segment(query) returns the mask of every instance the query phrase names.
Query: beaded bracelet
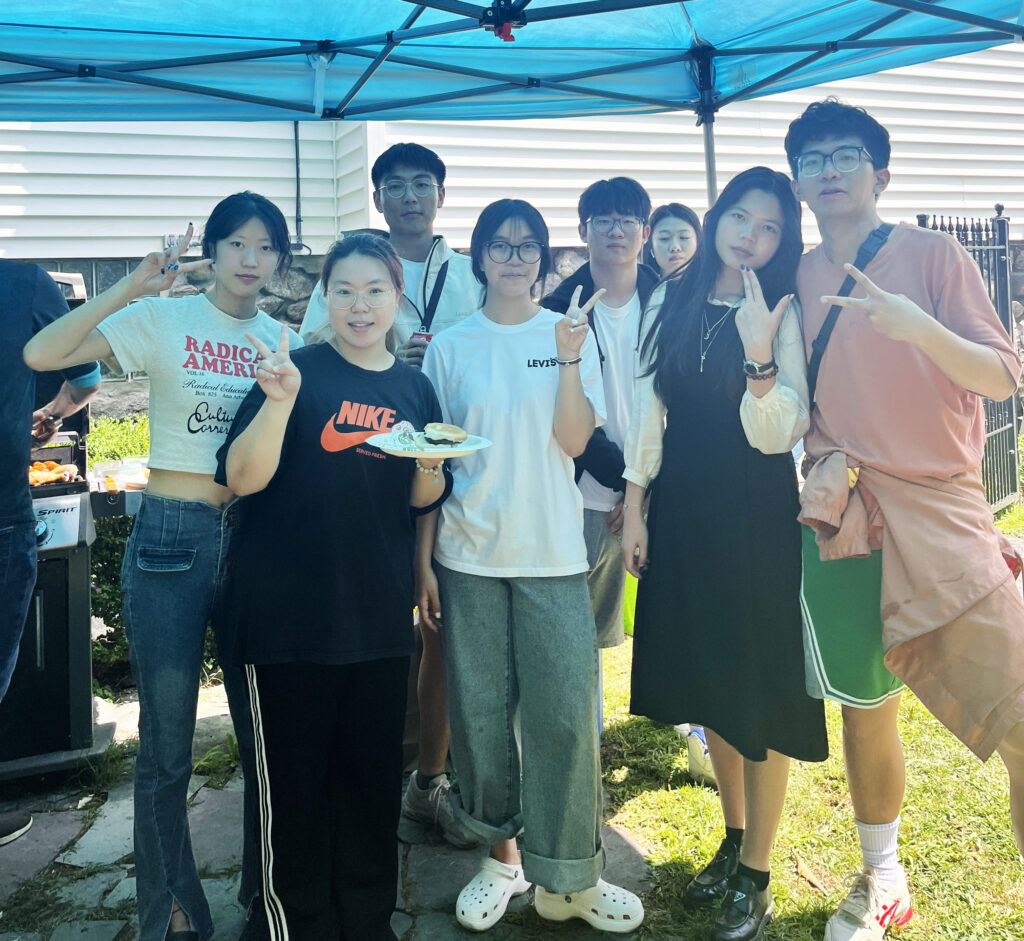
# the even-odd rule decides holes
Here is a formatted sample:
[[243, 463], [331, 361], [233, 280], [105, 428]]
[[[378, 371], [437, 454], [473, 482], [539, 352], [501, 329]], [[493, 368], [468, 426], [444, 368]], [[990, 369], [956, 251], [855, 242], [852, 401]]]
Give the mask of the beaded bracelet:
[[435, 483], [439, 481], [439, 469], [442, 465], [441, 464], [435, 465], [432, 467], [427, 467], [421, 464], [418, 458], [415, 460], [416, 470], [421, 473], [432, 475], [433, 480]]
[[555, 362], [560, 366], [569, 366], [577, 364], [582, 361], [582, 356], [577, 356], [576, 358], [569, 360], [563, 360], [556, 357]]

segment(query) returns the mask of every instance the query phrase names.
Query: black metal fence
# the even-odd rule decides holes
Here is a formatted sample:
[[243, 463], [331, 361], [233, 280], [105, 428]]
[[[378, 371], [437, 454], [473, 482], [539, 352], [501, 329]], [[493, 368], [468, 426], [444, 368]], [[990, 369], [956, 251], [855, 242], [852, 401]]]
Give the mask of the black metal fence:
[[[952, 234], [967, 249], [978, 265], [1000, 319], [1013, 339], [1014, 324], [1011, 312], [1009, 235], [1009, 219], [1002, 214], [1005, 207], [997, 203], [995, 218], [984, 220], [937, 217], [918, 214], [918, 225]], [[1014, 395], [1002, 403], [985, 399], [986, 443], [982, 466], [982, 474], [988, 500], [995, 511], [1018, 499], [1018, 396]]]

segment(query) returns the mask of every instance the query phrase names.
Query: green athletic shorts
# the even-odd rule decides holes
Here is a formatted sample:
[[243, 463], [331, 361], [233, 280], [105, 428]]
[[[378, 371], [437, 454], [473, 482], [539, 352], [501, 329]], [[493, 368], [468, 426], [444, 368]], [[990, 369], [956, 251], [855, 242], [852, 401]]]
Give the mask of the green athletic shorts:
[[813, 530], [802, 525], [803, 574], [801, 592], [804, 638], [806, 684], [809, 695], [856, 707], [871, 708], [900, 693], [904, 685], [885, 667], [880, 614], [881, 579], [881, 551], [875, 551], [868, 557], [821, 562]]

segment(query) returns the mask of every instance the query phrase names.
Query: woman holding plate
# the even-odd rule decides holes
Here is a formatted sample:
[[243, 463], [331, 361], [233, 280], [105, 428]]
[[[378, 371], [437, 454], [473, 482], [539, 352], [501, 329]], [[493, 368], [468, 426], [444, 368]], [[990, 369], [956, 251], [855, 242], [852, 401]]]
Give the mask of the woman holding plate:
[[[596, 345], [588, 330], [586, 314], [603, 291], [581, 306], [578, 290], [565, 317], [537, 306], [532, 291], [549, 270], [548, 231], [538, 211], [523, 200], [504, 199], [485, 208], [470, 240], [473, 271], [485, 290], [483, 308], [433, 339], [424, 357], [423, 372], [434, 384], [446, 419], [492, 441], [493, 445], [455, 463], [452, 498], [443, 506], [431, 566], [431, 538], [417, 544], [418, 601], [423, 623], [440, 631], [448, 685], [452, 759], [458, 776], [458, 793], [451, 794], [455, 819], [491, 849], [479, 874], [461, 891], [455, 908], [459, 923], [482, 932], [500, 920], [510, 899], [536, 883], [535, 904], [540, 916], [557, 921], [579, 916], [602, 930], [627, 933], [640, 925], [644, 911], [637, 896], [602, 881], [601, 790], [596, 715], [598, 665], [595, 630], [586, 581], [588, 565], [582, 530], [582, 499], [574, 481], [572, 457], [582, 453], [597, 423], [603, 422], [604, 404]], [[515, 838], [523, 830], [522, 855]]]
[[[401, 264], [387, 241], [362, 233], [334, 245], [325, 258], [322, 277], [331, 330], [329, 341], [298, 350], [292, 359], [283, 338], [277, 354], [263, 348], [256, 384], [240, 407], [219, 459], [218, 474], [242, 499], [235, 549], [230, 560], [222, 619], [223, 656], [246, 667], [258, 754], [265, 909], [271, 938], [299, 941], [344, 937], [369, 941], [393, 941], [390, 925], [397, 885], [396, 831], [401, 801], [402, 737], [412, 636], [414, 516], [440, 506], [451, 483], [440, 458], [405, 459], [387, 455], [366, 441], [404, 420], [419, 428], [442, 417], [434, 390], [420, 372], [396, 360], [385, 344], [403, 290]], [[309, 722], [308, 702], [317, 702], [317, 722]]]

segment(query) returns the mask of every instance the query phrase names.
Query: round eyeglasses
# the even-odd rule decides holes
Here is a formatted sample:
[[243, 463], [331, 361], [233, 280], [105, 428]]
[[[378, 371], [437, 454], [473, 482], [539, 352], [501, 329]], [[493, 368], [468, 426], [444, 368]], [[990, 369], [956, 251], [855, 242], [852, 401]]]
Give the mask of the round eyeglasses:
[[385, 194], [388, 198], [397, 199], [403, 199], [410, 188], [414, 196], [421, 198], [429, 196], [440, 185], [428, 180], [418, 179], [410, 183], [400, 180], [390, 180], [379, 188], [376, 192]]
[[809, 151], [800, 155], [796, 159], [797, 171], [799, 177], [817, 176], [823, 172], [827, 160], [837, 173], [849, 173], [854, 171], [861, 165], [862, 156], [872, 163], [872, 158], [863, 146], [845, 145], [837, 148], [829, 154], [816, 151]]
[[497, 240], [486, 243], [487, 254], [491, 261], [497, 264], [509, 263], [515, 253], [524, 264], [533, 264], [540, 260], [545, 247], [542, 243], [535, 241], [526, 241], [517, 245], [514, 245], [502, 240]]
[[633, 217], [614, 217], [598, 216], [587, 219], [587, 224], [591, 225], [598, 234], [610, 234], [617, 225], [623, 234], [629, 236], [636, 235], [644, 225], [643, 220]]
[[339, 309], [349, 309], [354, 306], [358, 298], [362, 298], [368, 307], [379, 308], [385, 306], [391, 296], [395, 293], [393, 289], [373, 288], [365, 292], [356, 292], [346, 288], [341, 288], [328, 291], [328, 296], [332, 305]]

